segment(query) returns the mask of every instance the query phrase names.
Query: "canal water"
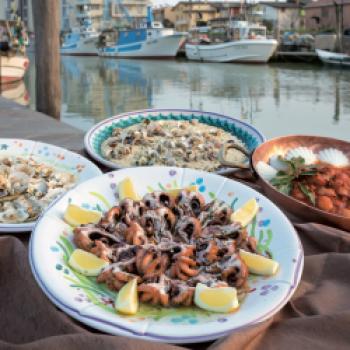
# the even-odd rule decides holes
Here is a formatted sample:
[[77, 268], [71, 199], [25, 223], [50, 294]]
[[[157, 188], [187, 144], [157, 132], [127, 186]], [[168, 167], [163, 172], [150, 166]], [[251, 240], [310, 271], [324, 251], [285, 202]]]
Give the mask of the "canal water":
[[[61, 79], [62, 83], [62, 121], [85, 131], [94, 124], [110, 116], [129, 111], [150, 108], [185, 108], [222, 113], [249, 122], [259, 129], [268, 138], [289, 134], [312, 134], [336, 137], [350, 141], [350, 70], [343, 70], [315, 64], [291, 63], [276, 63], [256, 65], [203, 63], [195, 63], [182, 60], [163, 61], [157, 60], [144, 60], [110, 59], [95, 57], [67, 57], [62, 57]], [[35, 108], [35, 72], [33, 61], [25, 81], [30, 98], [30, 107]]]

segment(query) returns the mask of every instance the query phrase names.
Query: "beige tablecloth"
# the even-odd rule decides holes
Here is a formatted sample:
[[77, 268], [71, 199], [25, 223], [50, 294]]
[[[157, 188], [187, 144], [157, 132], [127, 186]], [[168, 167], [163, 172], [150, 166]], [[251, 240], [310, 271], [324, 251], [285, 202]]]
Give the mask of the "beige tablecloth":
[[[246, 349], [278, 350], [283, 349], [350, 349], [350, 233], [327, 226], [297, 221], [295, 225], [301, 239], [305, 252], [305, 267], [300, 285], [289, 303], [272, 318], [258, 325], [210, 343], [185, 345], [186, 348], [203, 349], [207, 348], [221, 350]], [[0, 349], [82, 349], [87, 350], [100, 349], [162, 349], [181, 348], [169, 345], [135, 340], [125, 337], [104, 335], [75, 321], [54, 306], [46, 297], [36, 283], [31, 273], [28, 261], [27, 244], [30, 234], [0, 235]], [[45, 116], [22, 109], [18, 110], [16, 105], [5, 105], [0, 101], [0, 137], [23, 137], [48, 142], [74, 150], [82, 150], [82, 133]]]

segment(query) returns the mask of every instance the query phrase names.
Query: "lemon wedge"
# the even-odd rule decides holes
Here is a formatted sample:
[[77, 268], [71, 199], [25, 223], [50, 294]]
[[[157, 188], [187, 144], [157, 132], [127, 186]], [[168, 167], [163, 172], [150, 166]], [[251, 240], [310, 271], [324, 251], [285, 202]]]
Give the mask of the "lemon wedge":
[[132, 181], [129, 177], [127, 177], [119, 183], [118, 188], [119, 198], [122, 200], [126, 198], [128, 198], [136, 201], [141, 199], [138, 194], [137, 194]]
[[73, 204], [69, 204], [64, 214], [64, 219], [69, 225], [74, 226], [78, 226], [83, 224], [96, 223], [101, 219], [102, 214], [98, 212], [94, 211], [87, 210]]
[[231, 221], [240, 223], [243, 227], [247, 226], [253, 219], [256, 215], [259, 209], [259, 205], [258, 204], [254, 198], [253, 198], [248, 201], [240, 208], [235, 211], [234, 212], [231, 216]]
[[136, 313], [138, 309], [138, 304], [139, 304], [138, 300], [137, 287], [137, 279], [135, 278], [122, 287], [118, 293], [117, 296], [115, 304], [115, 309], [119, 312], [123, 314], [132, 315]]
[[260, 275], [274, 275], [277, 271], [279, 267], [279, 263], [277, 261], [267, 258], [263, 256], [259, 255], [240, 249], [239, 254], [243, 261], [244, 261], [248, 268], [249, 272]]
[[227, 313], [236, 310], [239, 306], [236, 289], [232, 287], [208, 287], [204, 284], [198, 283], [196, 286], [194, 300], [195, 304], [200, 308], [210, 311], [215, 312], [220, 312]]
[[197, 185], [190, 185], [183, 188], [172, 189], [168, 191], [167, 192], [173, 197], [177, 197], [180, 193], [182, 191], [193, 192], [197, 192], [198, 190], [198, 189]]
[[106, 267], [109, 263], [101, 259], [90, 253], [80, 249], [75, 249], [71, 255], [69, 259], [68, 264], [74, 269], [80, 273], [86, 276], [97, 276], [105, 266]]

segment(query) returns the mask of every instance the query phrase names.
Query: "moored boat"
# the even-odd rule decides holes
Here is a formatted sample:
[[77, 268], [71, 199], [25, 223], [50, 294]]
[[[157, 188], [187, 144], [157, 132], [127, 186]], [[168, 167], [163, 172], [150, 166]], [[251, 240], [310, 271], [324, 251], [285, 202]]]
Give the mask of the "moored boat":
[[154, 28], [145, 28], [117, 31], [115, 41], [109, 42], [107, 41], [103, 47], [99, 51], [100, 56], [110, 57], [133, 58], [170, 58], [175, 57], [179, 48], [184, 40], [187, 33], [178, 33], [171, 29], [157, 27], [159, 28], [152, 27]]
[[91, 20], [85, 20], [82, 26], [78, 28], [73, 28], [72, 32], [65, 35], [62, 42], [60, 52], [63, 55], [82, 55], [86, 56], [91, 55], [98, 55], [98, 50], [97, 46], [100, 33], [95, 30], [92, 26]]
[[0, 75], [1, 83], [8, 82], [12, 82], [17, 81], [22, 79], [29, 65], [29, 59], [25, 56], [18, 56], [16, 55], [12, 56], [0, 55]]
[[190, 42], [185, 45], [186, 55], [189, 60], [213, 62], [240, 62], [263, 63], [267, 62], [273, 54], [277, 46], [277, 41], [273, 39], [267, 39], [266, 34], [266, 28], [259, 25], [250, 24], [246, 21], [233, 21], [227, 30], [225, 39], [220, 42], [215, 41], [203, 43], [199, 42]]
[[1, 83], [7, 83], [21, 80], [29, 66], [29, 60], [25, 53], [25, 46], [27, 42], [27, 36], [22, 23], [19, 19], [18, 21], [0, 21], [0, 27], [2, 28], [0, 40], [0, 79]]
[[324, 63], [338, 66], [349, 67], [350, 69], [350, 55], [349, 55], [342, 53], [338, 53], [326, 51], [326, 50], [317, 49], [315, 50], [320, 60]]

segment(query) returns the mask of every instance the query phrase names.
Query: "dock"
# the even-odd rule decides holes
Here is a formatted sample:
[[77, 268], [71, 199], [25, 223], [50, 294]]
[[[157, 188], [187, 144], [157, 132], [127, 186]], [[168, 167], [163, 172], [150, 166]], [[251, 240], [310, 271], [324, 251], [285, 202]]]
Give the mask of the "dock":
[[308, 62], [319, 61], [317, 54], [315, 51], [277, 51], [274, 56], [274, 59], [283, 61], [288, 60], [299, 61]]
[[2, 97], [0, 97], [0, 137], [7, 138], [21, 138], [44, 142], [67, 148], [80, 153], [83, 149], [83, 142], [84, 132], [77, 129], [67, 124], [61, 122], [42, 113], [37, 112]]

